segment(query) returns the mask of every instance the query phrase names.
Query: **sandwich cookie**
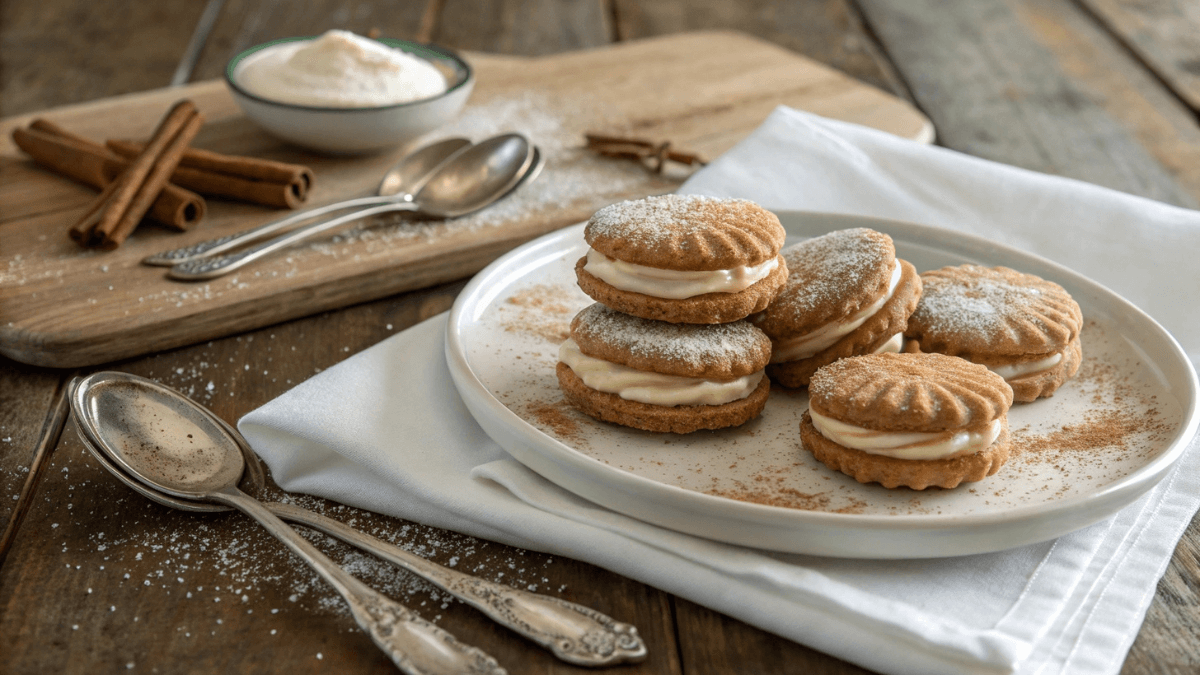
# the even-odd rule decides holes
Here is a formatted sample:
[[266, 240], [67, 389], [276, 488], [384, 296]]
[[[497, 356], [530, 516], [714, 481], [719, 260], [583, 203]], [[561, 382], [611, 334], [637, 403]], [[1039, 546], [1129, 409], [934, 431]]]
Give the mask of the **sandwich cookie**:
[[846, 474], [862, 483], [877, 482], [888, 488], [906, 486], [919, 491], [933, 485], [951, 489], [965, 481], [977, 481], [997, 472], [1010, 456], [1007, 414], [1012, 402], [1012, 391], [1003, 378], [984, 367], [959, 358], [936, 354], [906, 354], [884, 353], [843, 359], [817, 370], [809, 385], [810, 407], [802, 417], [800, 429], [803, 446], [828, 467]]
[[579, 286], [594, 299], [614, 309], [643, 318], [679, 323], [708, 324], [736, 321], [765, 308], [784, 285], [788, 271], [779, 254], [786, 233], [775, 215], [750, 201], [691, 195], [667, 195], [613, 204], [594, 213], [584, 230], [589, 250], [575, 265]]
[[758, 416], [766, 404], [770, 386], [764, 370], [770, 355], [770, 340], [749, 322], [741, 321], [715, 325], [676, 324], [633, 317], [596, 303], [582, 310], [571, 322], [570, 337], [560, 346], [557, 376], [566, 400], [586, 414], [600, 420], [648, 431], [686, 433], [702, 429], [718, 429], [742, 424]]
[[880, 352], [900, 352], [907, 319], [916, 306], [922, 291], [921, 279], [911, 264], [895, 257], [894, 244], [888, 235], [866, 228], [835, 231], [788, 247], [782, 254], [789, 271], [786, 287], [765, 311], [750, 319], [772, 339], [773, 353], [767, 372], [772, 379], [787, 387], [800, 387], [808, 384], [813, 373], [819, 368], [841, 358]]
[[1002, 376], [1012, 388], [1016, 402], [1027, 402], [1049, 396], [1079, 369], [1082, 358], [1080, 335], [1083, 321], [1080, 307], [1062, 286], [1036, 276], [1001, 267], [991, 268], [968, 264], [935, 270], [921, 274], [924, 292], [906, 330], [906, 351], [934, 352], [957, 356], [985, 366]]

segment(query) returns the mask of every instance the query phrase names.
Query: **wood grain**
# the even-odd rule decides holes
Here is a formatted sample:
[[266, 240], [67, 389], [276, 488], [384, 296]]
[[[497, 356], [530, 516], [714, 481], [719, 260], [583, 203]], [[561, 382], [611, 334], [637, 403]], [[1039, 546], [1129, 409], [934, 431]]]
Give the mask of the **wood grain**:
[[918, 105], [930, 114], [943, 145], [969, 154], [1043, 172], [1070, 177], [1187, 207], [1197, 203], [1132, 135], [1063, 71], [1055, 57], [1030, 34], [1003, 0], [986, 0], [959, 4], [952, 13], [933, 0], [894, 3], [883, 0], [862, 0], [860, 4], [868, 21], [913, 92]]
[[1122, 675], [1185, 675], [1195, 673], [1200, 667], [1200, 613], [1200, 520], [1199, 516], [1193, 519], [1178, 546], [1167, 570], [1158, 584], [1154, 600], [1148, 610], [1142, 626], [1129, 651], [1121, 671]]
[[1174, 179], [1190, 195], [1192, 203], [1200, 203], [1200, 132], [1194, 112], [1163, 88], [1162, 83], [1087, 14], [1069, 0], [1011, 0], [1008, 4], [1032, 37], [1051, 53], [1066, 77], [1126, 130]]
[[1200, 112], [1200, 30], [1200, 4], [1189, 0], [1139, 0], [1135, 2], [1123, 2], [1116, 0], [1079, 0], [1086, 6], [1146, 64], [1175, 94], [1195, 111]]
[[[542, 126], [526, 131], [547, 150], [550, 162], [539, 183], [474, 218], [406, 227], [403, 222], [300, 246], [239, 273], [195, 285], [166, 280], [162, 270], [139, 265], [145, 255], [238, 231], [279, 216], [262, 208], [210, 200], [205, 223], [180, 236], [144, 227], [113, 253], [84, 252], [60, 233], [87, 202], [87, 191], [44, 172], [20, 157], [5, 134], [0, 155], [12, 180], [0, 186], [0, 203], [6, 204], [0, 234], [20, 263], [0, 273], [0, 352], [23, 362], [60, 367], [94, 364], [204, 340], [350, 304], [468, 276], [514, 246], [546, 232], [587, 218], [599, 207], [621, 199], [669, 191], [679, 184], [631, 165], [596, 159], [574, 143], [595, 126], [668, 140], [712, 156], [735, 144], [781, 103], [917, 138], [928, 133], [927, 120], [907, 103], [779, 47], [732, 32], [686, 34], [528, 60], [470, 55], [480, 81], [464, 119], [481, 110], [483, 123], [506, 113], [518, 129], [535, 121]], [[265, 136], [240, 115], [221, 82], [204, 83], [59, 109], [45, 115], [71, 131], [94, 138], [143, 135], [174, 100], [191, 97], [209, 122], [195, 145], [232, 154], [250, 154], [310, 165], [318, 177], [309, 202], [316, 205], [368, 192], [400, 152], [360, 158], [330, 158], [303, 154]], [[27, 116], [0, 121], [0, 132], [28, 122]]]
[[57, 388], [62, 378], [59, 372], [36, 368], [0, 357], [0, 533], [8, 530], [11, 518], [19, 502], [17, 498], [31, 477], [29, 471]]
[[691, 2], [643, 2], [636, 0], [612, 0], [616, 34], [622, 40], [638, 39], [681, 32], [718, 29], [743, 31], [810, 57], [857, 79], [909, 100], [906, 87], [881, 52], [875, 40], [863, 27], [854, 3], [841, 0], [812, 1], [778, 0], [752, 0], [737, 2], [722, 0], [695, 0]]
[[89, 0], [5, 0], [0, 7], [0, 118], [80, 101], [113, 96], [168, 85], [205, 4], [199, 1], [179, 0], [114, 4]]
[[458, 49], [528, 56], [540, 56], [610, 44], [612, 34], [610, 15], [603, 0], [506, 0], [481, 4], [472, 0], [445, 0], [430, 36], [434, 43]]
[[771, 634], [681, 598], [674, 598], [675, 616], [680, 636], [704, 636], [705, 639], [680, 639], [681, 659], [688, 675], [724, 675], [730, 673], [745, 675], [864, 675], [873, 672], [796, 643], [781, 639]]

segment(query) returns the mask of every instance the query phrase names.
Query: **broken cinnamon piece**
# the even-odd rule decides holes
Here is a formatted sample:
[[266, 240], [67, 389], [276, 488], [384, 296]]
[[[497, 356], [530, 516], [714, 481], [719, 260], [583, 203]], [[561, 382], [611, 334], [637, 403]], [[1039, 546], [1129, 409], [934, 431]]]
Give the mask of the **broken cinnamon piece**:
[[698, 154], [671, 149], [671, 141], [653, 142], [645, 139], [624, 137], [588, 132], [585, 136], [587, 147], [604, 156], [652, 161], [652, 169], [657, 173], [662, 173], [666, 161], [672, 161], [688, 165], [704, 165], [708, 163]]
[[[305, 202], [314, 180], [312, 171], [306, 166], [250, 157], [229, 155], [188, 147], [172, 177], [173, 182], [209, 196], [219, 196], [269, 206], [284, 208], [296, 208]], [[118, 155], [129, 158], [137, 155], [145, 145], [124, 140], [108, 140], [107, 147]]]
[[199, 130], [203, 120], [192, 102], [185, 100], [176, 104], [161, 121], [146, 148], [113, 182], [113, 189], [104, 193], [73, 228], [82, 242], [108, 249], [117, 248], [133, 230], [148, 210], [174, 170], [186, 147]]
[[[99, 144], [73, 134], [46, 120], [38, 119], [32, 122], [29, 128], [16, 128], [12, 133], [13, 142], [37, 163], [59, 174], [91, 187], [103, 190], [128, 163], [120, 159]], [[206, 211], [206, 204], [198, 194], [169, 183], [155, 200], [146, 217], [178, 231], [186, 231], [202, 219]]]

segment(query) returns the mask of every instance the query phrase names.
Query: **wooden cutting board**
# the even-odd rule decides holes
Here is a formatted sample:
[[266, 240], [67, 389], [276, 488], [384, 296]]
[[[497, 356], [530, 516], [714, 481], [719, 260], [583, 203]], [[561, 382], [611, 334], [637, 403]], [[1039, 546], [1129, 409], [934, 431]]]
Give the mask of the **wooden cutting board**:
[[282, 216], [282, 212], [210, 198], [205, 221], [183, 235], [145, 224], [115, 252], [81, 250], [65, 233], [95, 192], [35, 167], [11, 142], [10, 130], [41, 116], [94, 140], [145, 137], [174, 100], [193, 99], [208, 121], [193, 145], [222, 152], [253, 155], [308, 164], [317, 176], [310, 207], [370, 192], [388, 166], [416, 146], [367, 157], [324, 157], [293, 148], [266, 135], [242, 116], [220, 80], [123, 96], [1, 120], [0, 130], [0, 353], [29, 364], [57, 367], [92, 365], [199, 342], [351, 304], [469, 276], [503, 253], [538, 235], [586, 219], [595, 209], [618, 200], [673, 191], [687, 174], [679, 170], [660, 176], [631, 161], [599, 158], [582, 149], [584, 131], [609, 131], [662, 140], [713, 158], [747, 135], [778, 105], [786, 105], [928, 142], [933, 137], [930, 121], [906, 102], [777, 46], [732, 32], [684, 34], [538, 58], [466, 54], [476, 71], [477, 87], [461, 116], [422, 142], [457, 133], [478, 139], [504, 130], [524, 131], [541, 147], [549, 162], [541, 177], [505, 201], [473, 216], [449, 222], [375, 221], [277, 255], [226, 277], [199, 283], [167, 280], [164, 269], [140, 265], [145, 255], [238, 231]]

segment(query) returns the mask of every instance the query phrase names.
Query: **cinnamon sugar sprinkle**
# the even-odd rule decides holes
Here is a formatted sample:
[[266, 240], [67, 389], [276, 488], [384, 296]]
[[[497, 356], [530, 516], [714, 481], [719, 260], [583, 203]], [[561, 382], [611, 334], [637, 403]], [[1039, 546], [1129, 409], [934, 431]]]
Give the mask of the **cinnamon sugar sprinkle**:
[[532, 417], [538, 427], [551, 431], [552, 435], [562, 440], [570, 442], [577, 442], [581, 440], [581, 429], [570, 405], [563, 400], [551, 403], [536, 401], [529, 403], [525, 408], [525, 412]]
[[591, 458], [650, 480], [700, 493], [753, 504], [815, 512], [875, 515], [972, 515], [1085, 495], [1121, 480], [1164, 451], [1179, 429], [1182, 411], [1150, 364], [1126, 343], [1120, 329], [1108, 322], [1087, 321], [1082, 332], [1084, 358], [1079, 372], [1050, 398], [1013, 406], [1009, 413], [1011, 458], [994, 476], [950, 490], [935, 488], [917, 491], [862, 484], [817, 462], [799, 441], [798, 424], [808, 402], [807, 392], [774, 388], [763, 416], [738, 428], [677, 436], [634, 431], [593, 420], [564, 402], [554, 372], [558, 344], [567, 337], [572, 316], [591, 301], [579, 292], [564, 269], [561, 282], [522, 287], [504, 297], [483, 320], [495, 326], [497, 340], [486, 346], [496, 394], [511, 410], [537, 428]]
[[522, 332], [536, 336], [556, 345], [566, 340], [569, 336], [570, 321], [576, 312], [578, 304], [570, 290], [563, 286], [542, 284], [525, 289], [510, 296], [497, 310], [506, 313], [501, 322], [505, 332]]

